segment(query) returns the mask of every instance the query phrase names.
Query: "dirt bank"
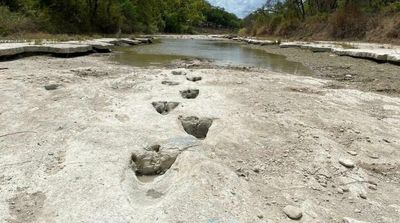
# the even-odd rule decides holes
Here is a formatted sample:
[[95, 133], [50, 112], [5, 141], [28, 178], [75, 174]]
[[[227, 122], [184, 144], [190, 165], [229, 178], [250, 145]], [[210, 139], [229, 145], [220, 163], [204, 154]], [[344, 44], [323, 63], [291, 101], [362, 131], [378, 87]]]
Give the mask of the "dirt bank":
[[278, 46], [256, 46], [248, 45], [248, 46], [262, 49], [270, 53], [272, 53], [286, 56], [289, 60], [302, 63], [315, 72], [309, 76], [331, 80], [333, 80], [325, 87], [330, 88], [338, 88], [355, 89], [380, 93], [387, 95], [398, 96], [400, 95], [400, 74], [399, 76], [400, 67], [392, 64], [374, 62], [376, 61], [355, 58], [338, 56], [327, 52], [314, 53], [308, 50], [293, 48], [281, 48]]
[[[334, 84], [365, 90], [355, 81], [339, 80], [333, 84], [330, 80], [311, 77], [289, 75], [262, 70], [161, 68], [144, 69], [119, 65], [109, 60], [110, 55], [93, 54], [85, 57], [73, 58], [32, 57], [0, 63], [0, 185], [0, 222], [237, 222], [294, 222], [288, 217], [301, 218], [300, 222], [343, 222], [345, 218], [369, 222], [400, 222], [400, 211], [400, 99], [379, 94], [349, 89], [335, 89]], [[332, 75], [352, 74], [356, 78], [362, 78], [363, 71], [371, 70], [388, 78], [394, 68], [389, 65], [288, 49], [283, 50], [271, 47], [266, 49], [291, 55], [288, 59], [315, 58], [309, 65], [328, 77], [328, 61], [323, 60], [331, 57]]]

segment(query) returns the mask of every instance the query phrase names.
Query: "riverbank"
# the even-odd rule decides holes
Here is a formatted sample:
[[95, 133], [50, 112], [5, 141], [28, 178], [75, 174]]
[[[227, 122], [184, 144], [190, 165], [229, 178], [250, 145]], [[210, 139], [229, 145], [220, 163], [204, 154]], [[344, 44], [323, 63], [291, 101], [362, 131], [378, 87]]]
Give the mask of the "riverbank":
[[[272, 72], [267, 69], [210, 67], [208, 63], [203, 67], [200, 61], [181, 61], [166, 67], [141, 68], [122, 65], [111, 60], [112, 54], [94, 54], [82, 57], [66, 58], [35, 56], [0, 63], [0, 171], [0, 222], [240, 222], [295, 222], [288, 217], [301, 218], [300, 222], [351, 222], [355, 219], [367, 222], [399, 222], [400, 161], [400, 99], [366, 91], [329, 87], [333, 83], [326, 79]], [[297, 49], [285, 49], [288, 55]], [[338, 59], [357, 60], [345, 57], [332, 57]], [[144, 172], [154, 176], [143, 177]], [[300, 50], [293, 58], [301, 56]]]
[[336, 55], [329, 52], [318, 52], [316, 53], [306, 49], [296, 48], [283, 48], [275, 45], [259, 46], [253, 46], [249, 45], [249, 47], [265, 50], [266, 52], [286, 56], [288, 60], [302, 63], [313, 71], [309, 76], [331, 80], [330, 84], [325, 87], [330, 88], [357, 89], [366, 92], [372, 92], [381, 93], [386, 95], [399, 96], [400, 94], [400, 77], [398, 74], [400, 67], [389, 63], [379, 63], [375, 61]]
[[[290, 61], [301, 63], [312, 71], [305, 74], [304, 72], [293, 73], [291, 74], [302, 75], [331, 80], [325, 87], [339, 89], [357, 89], [366, 92], [373, 92], [393, 96], [400, 96], [400, 78], [398, 74], [399, 66], [397, 61], [400, 56], [400, 47], [396, 45], [371, 43], [351, 42], [279, 42], [271, 40], [250, 38], [237, 38], [227, 35], [203, 35], [199, 36], [181, 35], [160, 35], [159, 38], [190, 39], [208, 39], [218, 41], [226, 39], [230, 39], [235, 42], [242, 42], [247, 47], [263, 50], [269, 53], [285, 56]], [[357, 55], [352, 55], [354, 51]], [[390, 57], [391, 62], [387, 62]]]

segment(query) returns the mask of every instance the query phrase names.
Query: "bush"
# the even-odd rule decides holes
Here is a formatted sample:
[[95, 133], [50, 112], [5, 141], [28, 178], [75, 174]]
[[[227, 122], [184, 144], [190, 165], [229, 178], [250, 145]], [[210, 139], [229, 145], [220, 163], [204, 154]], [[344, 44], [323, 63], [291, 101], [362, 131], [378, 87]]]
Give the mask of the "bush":
[[300, 21], [296, 19], [286, 19], [282, 21], [282, 22], [275, 32], [275, 34], [285, 36], [289, 35], [295, 32], [297, 32], [296, 31], [300, 25]]
[[282, 22], [283, 18], [282, 16], [274, 16], [271, 20], [269, 24], [268, 31], [268, 33], [272, 34], [272, 33], [276, 32], [275, 31]]
[[263, 35], [267, 33], [267, 27], [265, 26], [261, 26], [255, 29], [255, 35]]
[[389, 31], [386, 35], [389, 39], [390, 38], [396, 39], [400, 38], [400, 21], [398, 21], [398, 22], [394, 24], [394, 25]]
[[399, 13], [400, 11], [400, 2], [394, 2], [396, 3], [392, 3], [385, 7], [382, 11], [386, 13]]
[[248, 34], [248, 30], [245, 28], [241, 28], [243, 29], [240, 29], [238, 34], [241, 36], [246, 36]]
[[332, 30], [331, 33], [332, 37], [337, 38], [361, 38], [365, 36], [367, 28], [367, 21], [366, 17], [360, 8], [352, 5], [348, 5], [332, 14], [329, 22], [332, 26]]
[[27, 32], [31, 32], [36, 30], [36, 27], [32, 20], [26, 17], [21, 14], [13, 12], [10, 11], [8, 7], [0, 5], [0, 36], [4, 36], [16, 33]]

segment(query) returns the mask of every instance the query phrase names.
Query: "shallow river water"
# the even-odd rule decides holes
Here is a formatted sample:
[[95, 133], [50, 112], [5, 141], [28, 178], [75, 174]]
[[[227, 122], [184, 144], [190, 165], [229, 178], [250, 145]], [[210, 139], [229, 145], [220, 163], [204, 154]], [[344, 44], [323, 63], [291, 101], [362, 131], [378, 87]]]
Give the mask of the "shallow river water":
[[117, 53], [113, 59], [121, 63], [140, 67], [153, 66], [163, 66], [175, 60], [195, 58], [199, 58], [212, 60], [215, 64], [223, 66], [229, 65], [240, 66], [249, 66], [269, 69], [273, 71], [282, 72], [293, 74], [303, 74], [312, 72], [300, 63], [289, 61], [284, 56], [268, 53], [263, 50], [247, 47], [244, 44], [226, 41], [221, 41], [186, 39], [163, 39], [157, 41], [153, 44], [130, 47], [126, 47], [117, 49]]

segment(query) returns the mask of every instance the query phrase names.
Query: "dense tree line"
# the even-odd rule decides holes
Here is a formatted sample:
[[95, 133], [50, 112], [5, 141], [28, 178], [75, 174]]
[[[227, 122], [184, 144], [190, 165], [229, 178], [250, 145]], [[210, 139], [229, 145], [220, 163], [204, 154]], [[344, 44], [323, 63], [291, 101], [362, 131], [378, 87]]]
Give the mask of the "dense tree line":
[[371, 26], [377, 26], [380, 20], [388, 16], [393, 18], [393, 29], [400, 28], [400, 21], [397, 22], [400, 11], [400, 0], [267, 0], [264, 6], [244, 19], [244, 28], [241, 33], [256, 35], [275, 35], [286, 36], [301, 35], [305, 36], [310, 35], [314, 35], [319, 32], [324, 31], [334, 38], [362, 38]]
[[209, 27], [235, 29], [239, 28], [240, 21], [235, 15], [228, 13], [222, 9], [211, 5], [206, 0], [0, 0], [0, 34], [6, 34], [14, 32], [27, 31], [41, 31], [55, 33], [149, 33], [161, 32], [182, 33], [192, 33], [196, 27]]

